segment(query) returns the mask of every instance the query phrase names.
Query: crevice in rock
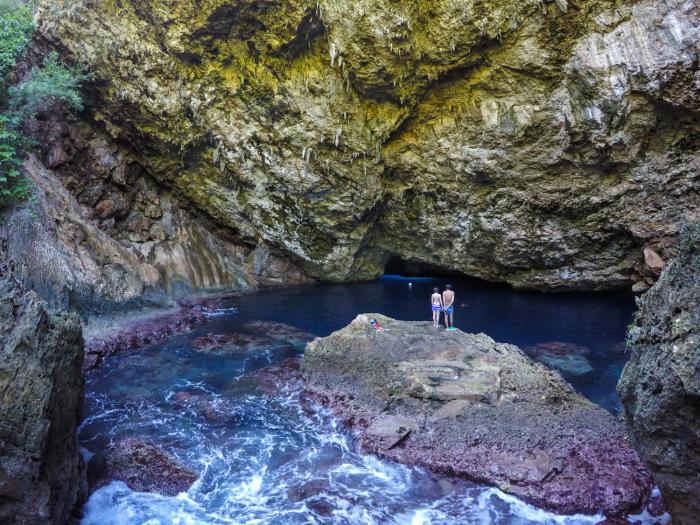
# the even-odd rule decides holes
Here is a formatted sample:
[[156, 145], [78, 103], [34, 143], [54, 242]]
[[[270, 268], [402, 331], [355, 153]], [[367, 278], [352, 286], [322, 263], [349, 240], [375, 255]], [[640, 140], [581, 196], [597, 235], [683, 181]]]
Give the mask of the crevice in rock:
[[271, 56], [279, 55], [286, 58], [291, 61], [300, 56], [310, 49], [311, 43], [326, 32], [325, 26], [322, 20], [317, 17], [313, 9], [308, 8], [306, 14], [297, 27], [295, 37], [289, 42], [285, 44], [278, 50], [271, 53]]

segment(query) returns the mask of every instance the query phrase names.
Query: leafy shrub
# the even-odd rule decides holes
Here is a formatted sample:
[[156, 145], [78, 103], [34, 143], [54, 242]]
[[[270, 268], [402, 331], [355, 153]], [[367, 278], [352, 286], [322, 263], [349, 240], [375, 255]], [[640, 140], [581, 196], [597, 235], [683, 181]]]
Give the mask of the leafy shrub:
[[86, 77], [81, 67], [69, 69], [60, 62], [57, 52], [53, 51], [44, 60], [41, 68], [33, 68], [27, 79], [17, 86], [10, 88], [10, 105], [14, 112], [22, 118], [29, 118], [46, 109], [58, 102], [64, 102], [71, 108], [78, 111], [82, 109], [82, 100], [78, 89]]
[[0, 115], [0, 210], [14, 202], [20, 202], [26, 200], [30, 194], [30, 187], [26, 178], [22, 176], [20, 171], [21, 160], [17, 153], [26, 145], [26, 140], [13, 124], [7, 115]]
[[31, 146], [31, 141], [22, 135], [20, 128], [23, 121], [49, 109], [52, 105], [61, 102], [74, 110], [82, 110], [82, 102], [79, 90], [80, 85], [87, 77], [83, 69], [79, 67], [72, 69], [67, 68], [59, 59], [58, 53], [52, 52], [44, 58], [42, 66], [33, 68], [27, 77], [16, 86], [6, 88], [8, 77], [16, 65], [18, 58], [29, 45], [36, 29], [32, 8], [20, 0], [0, 0], [0, 109], [5, 109], [0, 114], [0, 212], [13, 203], [25, 201], [30, 195], [30, 184], [21, 173], [21, 152]]
[[16, 65], [16, 61], [19, 56], [30, 43], [36, 27], [30, 6], [17, 0], [0, 0], [0, 84], [4, 83], [4, 80]]

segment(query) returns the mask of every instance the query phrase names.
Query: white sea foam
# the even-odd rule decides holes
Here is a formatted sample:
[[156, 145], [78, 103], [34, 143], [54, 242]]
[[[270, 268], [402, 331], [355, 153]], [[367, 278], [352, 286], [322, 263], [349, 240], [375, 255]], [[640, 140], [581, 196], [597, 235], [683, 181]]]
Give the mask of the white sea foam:
[[209, 309], [205, 308], [202, 310], [202, 314], [207, 317], [221, 317], [221, 316], [237, 314], [239, 309], [232, 307], [230, 308], [221, 308]]
[[[99, 448], [128, 436], [142, 436], [159, 444], [200, 475], [187, 492], [174, 497], [134, 492], [121, 482], [114, 482], [94, 492], [87, 503], [82, 525], [202, 525], [239, 524], [280, 525], [293, 524], [498, 525], [593, 525], [601, 516], [558, 516], [536, 508], [497, 490], [458, 481], [444, 482], [424, 471], [358, 453], [352, 436], [321, 407], [309, 417], [302, 409], [298, 387], [287, 385], [282, 396], [265, 396], [254, 389], [229, 395], [225, 386], [235, 377], [244, 375], [251, 363], [241, 358], [239, 366], [220, 371], [223, 362], [185, 351], [177, 360], [165, 353], [141, 355], [139, 360], [127, 360], [93, 380], [88, 392], [89, 414], [81, 426], [81, 443]], [[209, 422], [194, 410], [185, 410], [172, 401], [176, 391], [202, 392], [215, 407], [233, 407], [240, 418], [230, 422]], [[274, 358], [274, 352], [260, 362], [257, 367]]]

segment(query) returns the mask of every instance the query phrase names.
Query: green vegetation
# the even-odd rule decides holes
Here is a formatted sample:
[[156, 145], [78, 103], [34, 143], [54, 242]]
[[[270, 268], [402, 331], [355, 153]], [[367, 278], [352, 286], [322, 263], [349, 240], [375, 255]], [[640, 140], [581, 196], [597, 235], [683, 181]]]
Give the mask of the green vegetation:
[[4, 209], [9, 204], [26, 200], [29, 195], [30, 189], [28, 182], [20, 173], [21, 160], [19, 153], [28, 142], [16, 128], [16, 123], [6, 115], [0, 115], [0, 210]]
[[43, 59], [42, 67], [35, 67], [19, 84], [12, 86], [12, 74], [19, 58], [31, 42], [36, 28], [32, 7], [21, 0], [0, 0], [0, 211], [12, 204], [26, 200], [30, 194], [29, 183], [20, 172], [22, 151], [31, 146], [31, 142], [22, 133], [20, 128], [23, 122], [61, 102], [73, 110], [81, 110], [82, 103], [78, 88], [86, 76], [81, 67], [70, 69], [61, 63], [57, 53], [53, 52]]
[[82, 110], [82, 101], [78, 89], [85, 77], [81, 68], [67, 69], [59, 60], [58, 54], [54, 51], [45, 58], [40, 68], [33, 68], [28, 78], [17, 86], [9, 89], [11, 109], [21, 118], [29, 118], [41, 111], [49, 109], [52, 105], [58, 102], [64, 102], [71, 108], [75, 110]]
[[36, 27], [30, 6], [15, 0], [0, 0], [0, 79], [5, 79], [15, 66], [17, 58], [30, 43]]

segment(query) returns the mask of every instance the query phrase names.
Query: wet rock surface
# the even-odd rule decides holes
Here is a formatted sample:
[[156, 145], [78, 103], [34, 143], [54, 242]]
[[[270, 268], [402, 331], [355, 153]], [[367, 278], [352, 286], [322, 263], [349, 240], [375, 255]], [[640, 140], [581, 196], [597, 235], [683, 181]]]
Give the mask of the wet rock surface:
[[83, 360], [83, 345], [80, 320], [76, 315], [63, 312], [52, 312], [36, 293], [24, 290], [2, 258], [4, 254], [0, 250], [0, 520], [3, 524], [40, 525], [61, 525], [68, 522], [77, 505], [82, 503], [86, 490], [83, 461], [79, 453], [76, 431], [83, 398], [83, 378], [81, 368]]
[[679, 255], [663, 272], [659, 280], [640, 300], [636, 322], [628, 332], [628, 347], [632, 353], [618, 385], [618, 392], [622, 400], [624, 417], [639, 452], [650, 468], [663, 494], [675, 525], [692, 525], [697, 523], [700, 510], [700, 373], [700, 225], [694, 224], [687, 227], [682, 236]]
[[137, 319], [130, 323], [126, 323], [123, 327], [114, 329], [101, 330], [94, 334], [88, 335], [85, 345], [85, 353], [84, 370], [88, 371], [98, 367], [105, 358], [127, 351], [135, 350], [157, 342], [173, 335], [189, 332], [193, 327], [206, 321], [207, 304], [212, 304], [205, 301], [204, 303], [182, 303], [174, 311], [147, 316], [143, 319]]
[[[476, 335], [433, 328], [431, 323], [397, 321], [377, 314], [359, 315], [349, 326], [324, 338], [316, 339], [307, 346], [301, 370], [308, 390], [357, 431], [363, 450], [404, 463], [421, 465], [436, 471], [494, 485], [541, 507], [563, 513], [596, 513], [602, 510], [609, 516], [623, 515], [644, 505], [650, 494], [650, 476], [627, 439], [624, 430], [611, 414], [577, 394], [557, 373], [531, 360], [513, 345], [499, 344], [483, 334]], [[383, 328], [377, 332], [369, 323], [371, 317], [379, 320]]]
[[192, 346], [198, 351], [203, 352], [230, 353], [256, 353], [274, 347], [303, 346], [313, 338], [313, 336], [298, 329], [282, 323], [259, 321], [245, 323], [238, 332], [226, 334], [208, 334], [198, 337], [192, 342]]
[[197, 480], [199, 474], [181, 465], [177, 459], [159, 447], [155, 445], [136, 438], [127, 438], [118, 442], [105, 454], [99, 479], [92, 488], [96, 489], [112, 481], [121, 481], [134, 491], [145, 492], [156, 492], [164, 495], [173, 496], [185, 491]]

